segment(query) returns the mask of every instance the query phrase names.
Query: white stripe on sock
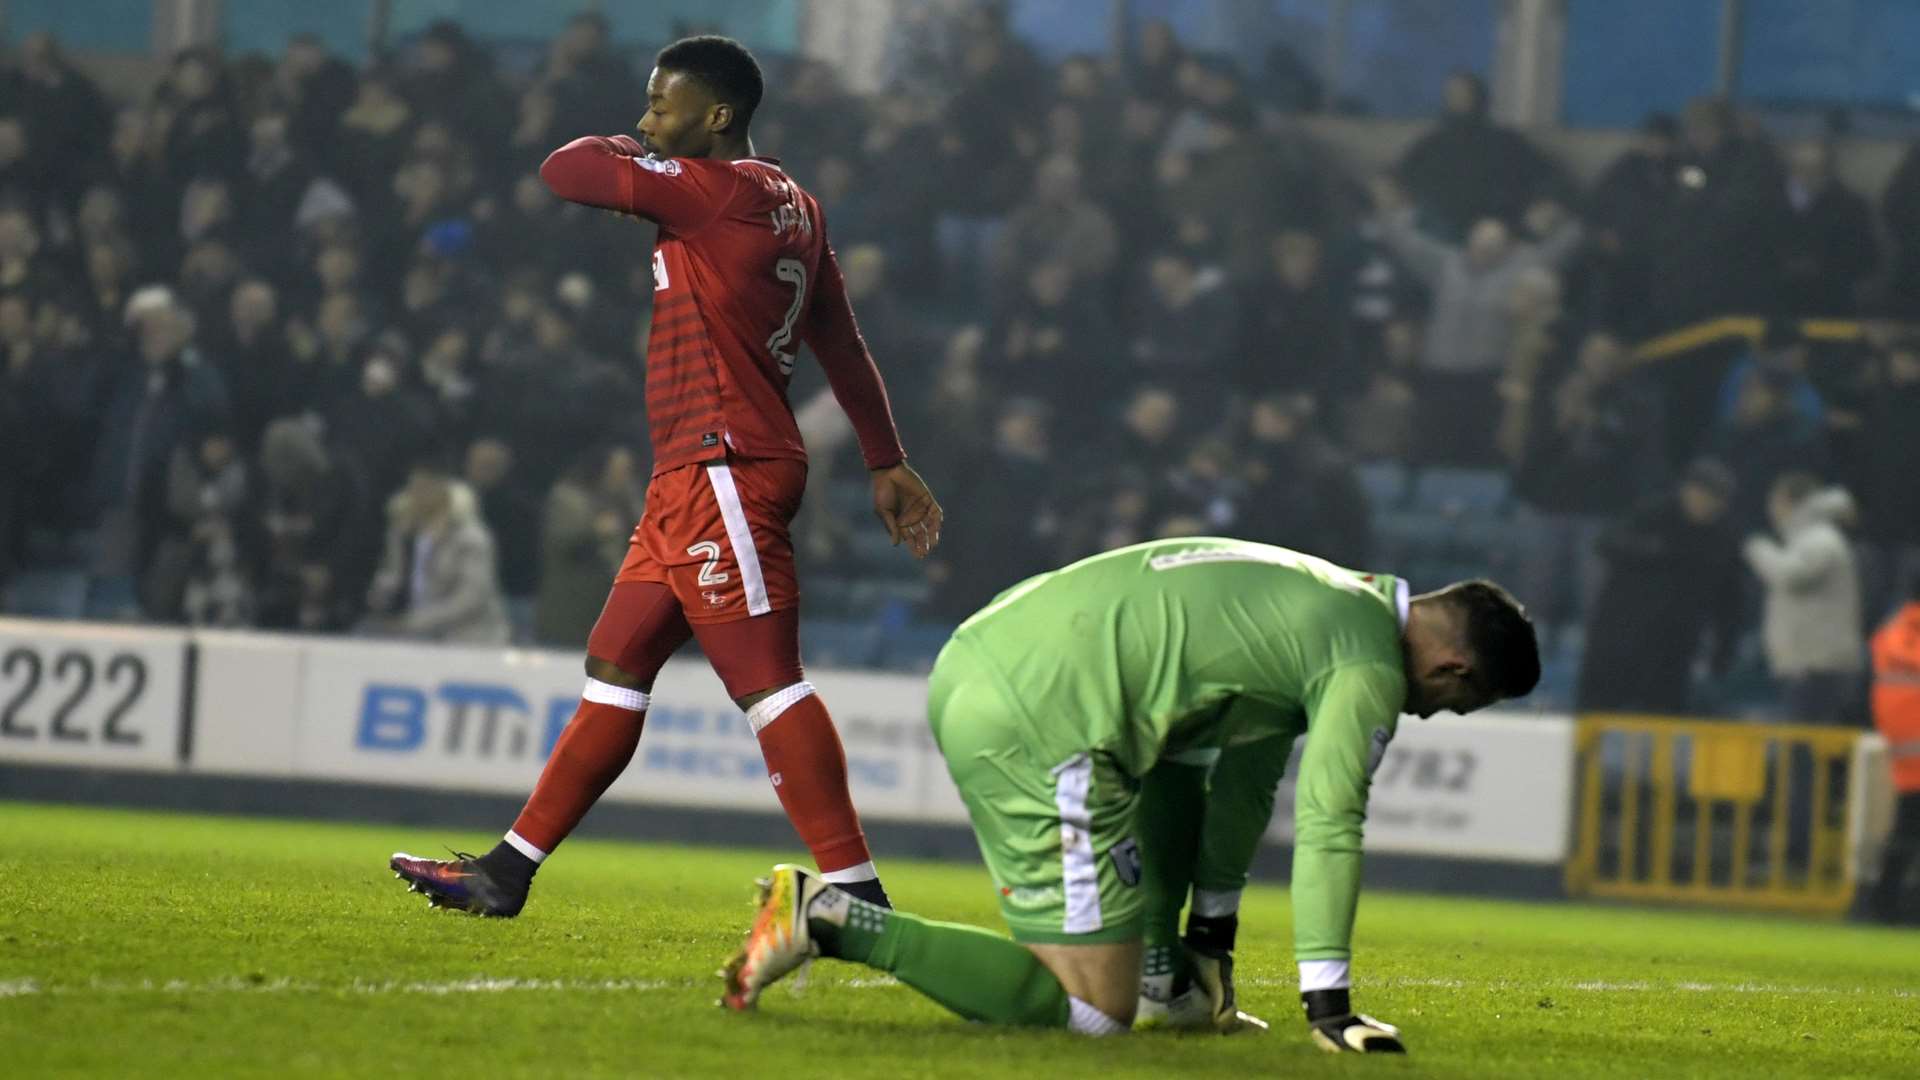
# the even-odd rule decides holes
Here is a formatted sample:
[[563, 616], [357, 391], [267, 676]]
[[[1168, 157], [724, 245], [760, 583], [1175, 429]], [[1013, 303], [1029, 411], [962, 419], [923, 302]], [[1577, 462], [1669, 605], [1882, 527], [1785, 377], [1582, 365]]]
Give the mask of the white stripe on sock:
[[747, 710], [746, 715], [752, 732], [756, 735], [796, 703], [817, 693], [811, 682], [802, 681], [788, 686], [767, 696]]
[[839, 884], [877, 880], [877, 870], [871, 860], [848, 867], [832, 871], [822, 871], [819, 876], [823, 880], [830, 883]]
[[1192, 914], [1212, 918], [1236, 915], [1241, 899], [1241, 890], [1204, 890], [1195, 888], [1192, 895]]
[[1070, 995], [1069, 1030], [1079, 1034], [1094, 1036], [1105, 1036], [1125, 1033], [1129, 1028], [1089, 1003]]
[[1082, 753], [1055, 767], [1057, 812], [1060, 819], [1060, 837], [1066, 912], [1062, 929], [1067, 933], [1088, 933], [1103, 928], [1097, 866], [1091, 842], [1089, 814], [1087, 804], [1092, 778], [1093, 765], [1090, 755]]
[[548, 854], [514, 831], [510, 830], [504, 835], [504, 841], [536, 864], [542, 863]]
[[1346, 960], [1311, 960], [1299, 962], [1301, 993], [1319, 990], [1350, 988], [1350, 962]]
[[707, 466], [706, 470], [720, 509], [730, 544], [740, 571], [749, 614], [757, 616], [771, 611], [761, 567], [749, 525], [729, 467], [722, 463]]
[[581, 696], [586, 701], [609, 705], [636, 712], [645, 712], [649, 706], [649, 696], [643, 691], [616, 685], [588, 677]]

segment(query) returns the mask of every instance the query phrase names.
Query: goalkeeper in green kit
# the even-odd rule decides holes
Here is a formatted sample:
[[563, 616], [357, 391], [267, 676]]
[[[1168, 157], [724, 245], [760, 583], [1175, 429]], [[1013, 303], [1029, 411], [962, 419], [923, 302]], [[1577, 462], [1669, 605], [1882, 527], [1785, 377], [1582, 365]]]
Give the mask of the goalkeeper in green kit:
[[[1475, 580], [1411, 598], [1401, 579], [1352, 571], [1287, 549], [1227, 539], [1189, 538], [1146, 543], [1099, 555], [1015, 585], [960, 626], [935, 663], [929, 687], [929, 723], [972, 821], [1014, 940], [978, 928], [927, 920], [859, 901], [796, 866], [776, 866], [743, 949], [726, 965], [723, 1005], [747, 1010], [766, 987], [817, 954], [883, 970], [969, 1020], [1110, 1034], [1144, 1023], [1229, 1029], [1251, 1022], [1234, 1008], [1230, 964], [1238, 900], [1294, 738], [1307, 735], [1297, 782], [1292, 890], [1295, 949], [1310, 1034], [1325, 1050], [1401, 1052], [1397, 1029], [1353, 1012], [1349, 1000], [1350, 935], [1361, 882], [1361, 842], [1370, 782], [1403, 713], [1468, 712], [1529, 693], [1540, 676], [1536, 639], [1522, 607], [1499, 586]], [[1184, 941], [1174, 935], [1189, 885], [1194, 897]]]

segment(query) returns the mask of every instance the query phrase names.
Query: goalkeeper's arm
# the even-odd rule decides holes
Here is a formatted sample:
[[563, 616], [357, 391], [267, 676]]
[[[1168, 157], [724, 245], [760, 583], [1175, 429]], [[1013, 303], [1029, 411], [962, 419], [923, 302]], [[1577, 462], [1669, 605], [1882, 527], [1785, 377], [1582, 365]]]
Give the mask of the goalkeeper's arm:
[[1395, 731], [1405, 693], [1404, 672], [1388, 664], [1364, 663], [1333, 669], [1311, 684], [1307, 698], [1308, 732], [1297, 783], [1292, 891], [1296, 959], [1299, 965], [1303, 1000], [1316, 1043], [1329, 1050], [1402, 1052], [1395, 1029], [1352, 1012], [1349, 1001], [1351, 933], [1361, 884], [1361, 844], [1371, 777]]

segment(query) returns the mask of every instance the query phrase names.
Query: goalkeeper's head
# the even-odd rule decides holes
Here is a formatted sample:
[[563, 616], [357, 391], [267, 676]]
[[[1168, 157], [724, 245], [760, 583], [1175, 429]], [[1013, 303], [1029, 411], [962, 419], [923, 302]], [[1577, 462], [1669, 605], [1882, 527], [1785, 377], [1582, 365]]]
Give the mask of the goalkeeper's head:
[[1424, 718], [1443, 710], [1464, 714], [1530, 693], [1540, 678], [1540, 662], [1534, 628], [1522, 605], [1505, 589], [1489, 580], [1464, 581], [1412, 599], [1403, 641], [1408, 689], [1405, 710]]
[[748, 156], [751, 152], [749, 126], [765, 90], [760, 66], [746, 48], [730, 38], [709, 35], [685, 38], [661, 50], [647, 84], [648, 109], [637, 125], [643, 145], [655, 156], [689, 158]]

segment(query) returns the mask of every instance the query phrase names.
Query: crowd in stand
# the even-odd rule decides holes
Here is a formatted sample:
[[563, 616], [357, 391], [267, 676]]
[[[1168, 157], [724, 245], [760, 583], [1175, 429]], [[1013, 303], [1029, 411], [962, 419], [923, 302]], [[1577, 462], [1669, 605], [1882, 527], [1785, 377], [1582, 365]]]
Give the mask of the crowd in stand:
[[[1768, 661], [1785, 681], [1861, 668], [1861, 634], [1920, 569], [1920, 341], [1892, 331], [1809, 341], [1803, 317], [1902, 319], [1920, 310], [1920, 150], [1908, 157], [1874, 208], [1835, 177], [1829, 141], [1777, 143], [1727, 103], [1709, 99], [1649, 120], [1632, 148], [1585, 188], [1520, 134], [1493, 122], [1478, 78], [1449, 79], [1444, 115], [1381, 177], [1347, 175], [1290, 117], [1322, 96], [1297, 63], [1250, 74], [1147, 23], [1127, 54], [1042, 63], [989, 6], [939, 5], [902, 15], [881, 94], [849, 95], [826, 62], [773, 58], [755, 142], [817, 194], [913, 459], [954, 515], [924, 589], [923, 616], [952, 621], [1021, 576], [1097, 550], [1155, 536], [1221, 532], [1303, 548], [1360, 566], [1382, 554], [1360, 465], [1383, 461], [1504, 471], [1519, 506], [1568, 557], [1548, 572], [1547, 614], [1588, 620], [1585, 702], [1598, 706], [1685, 710], [1694, 670], [1729, 664], [1765, 586]], [[600, 16], [580, 15], [529, 72], [508, 72], [453, 23], [435, 24], [393, 56], [359, 69], [296, 37], [277, 60], [183, 51], [144, 100], [112, 103], [43, 36], [29, 37], [0, 78], [0, 578], [50, 562], [83, 561], [91, 615], [468, 640], [583, 641], [641, 503], [647, 469], [642, 402], [652, 227], [558, 202], [536, 176], [544, 155], [578, 134], [625, 132], [638, 117], [645, 64], [615, 50]], [[1767, 331], [1650, 361], [1639, 344], [1729, 313], [1762, 317]], [[824, 476], [858, 469], [803, 371], [794, 396]], [[1778, 621], [1849, 622], [1846, 652], [1805, 667]], [[808, 556], [831, 569], [848, 542], [846, 523], [810, 526]], [[1815, 563], [1853, 597], [1797, 614]], [[1826, 710], [1837, 691], [1796, 685], [1804, 708]]]

